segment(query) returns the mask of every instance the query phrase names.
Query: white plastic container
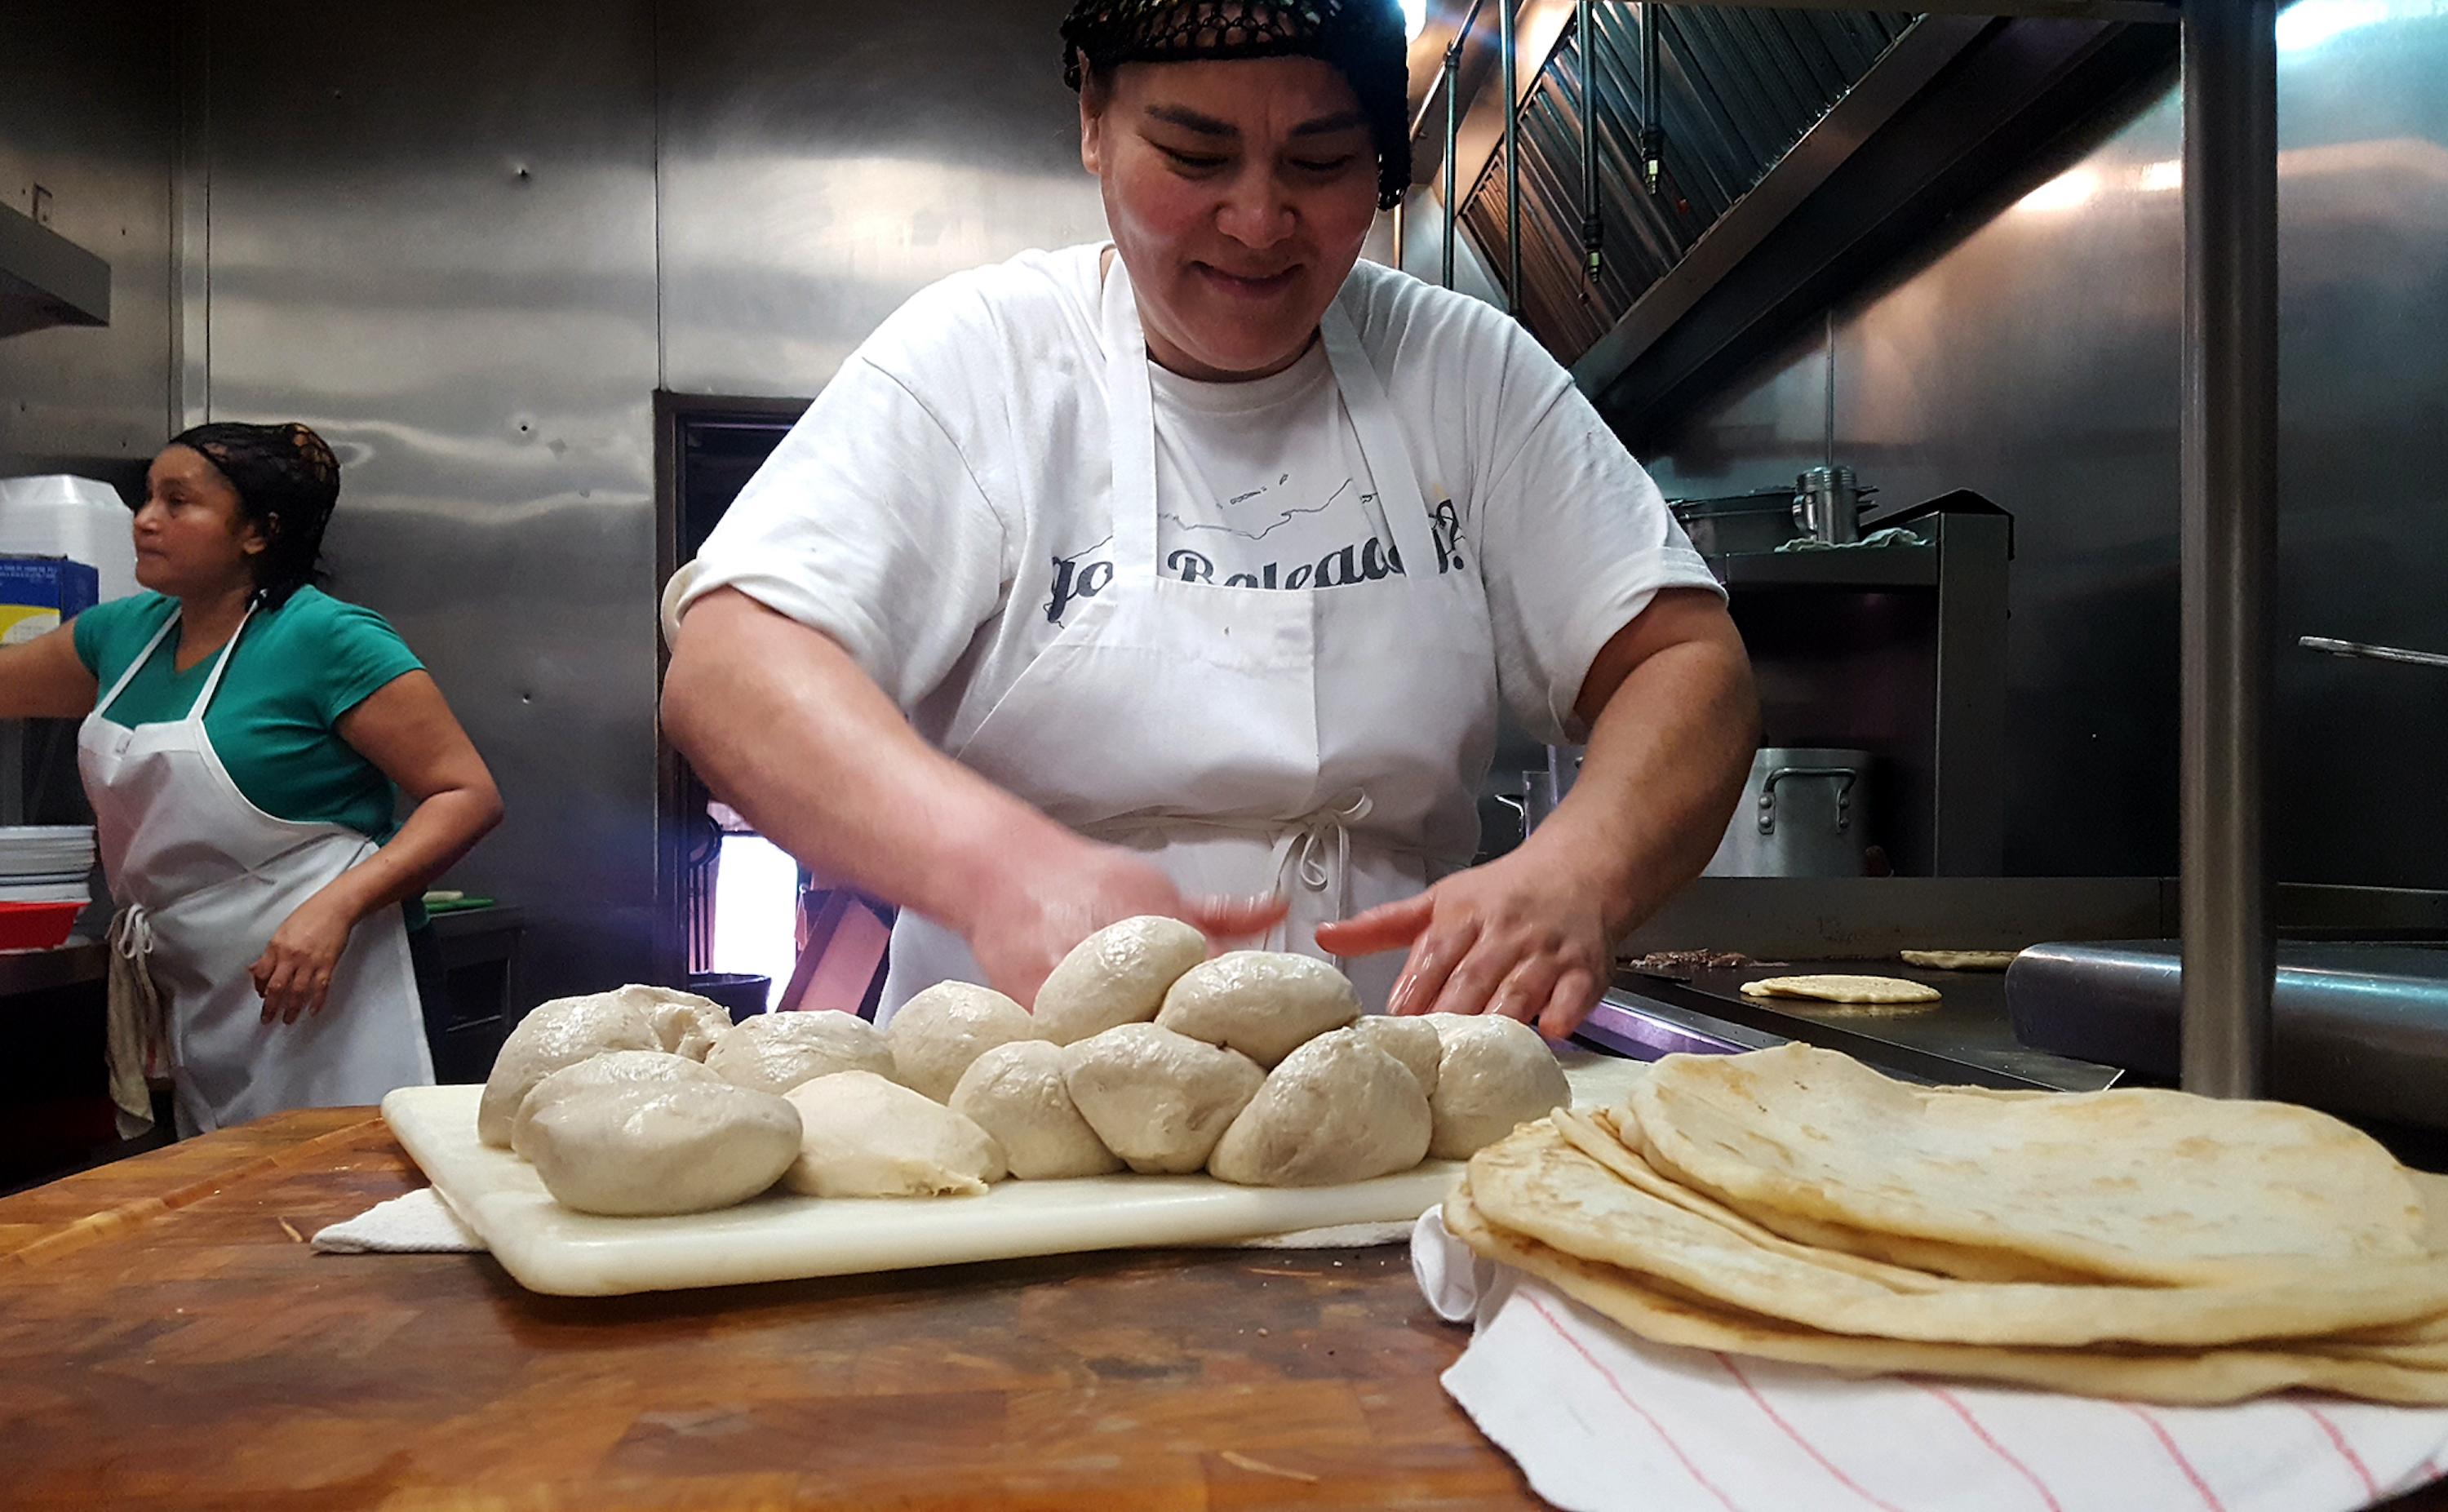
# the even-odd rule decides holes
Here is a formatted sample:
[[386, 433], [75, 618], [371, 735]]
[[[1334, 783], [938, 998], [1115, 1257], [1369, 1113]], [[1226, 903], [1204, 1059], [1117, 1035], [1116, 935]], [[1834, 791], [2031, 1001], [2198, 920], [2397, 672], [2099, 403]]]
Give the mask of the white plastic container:
[[105, 483], [71, 475], [54, 474], [0, 479], [0, 553], [63, 555], [97, 568], [99, 599], [105, 602], [137, 592], [130, 512], [117, 491]]

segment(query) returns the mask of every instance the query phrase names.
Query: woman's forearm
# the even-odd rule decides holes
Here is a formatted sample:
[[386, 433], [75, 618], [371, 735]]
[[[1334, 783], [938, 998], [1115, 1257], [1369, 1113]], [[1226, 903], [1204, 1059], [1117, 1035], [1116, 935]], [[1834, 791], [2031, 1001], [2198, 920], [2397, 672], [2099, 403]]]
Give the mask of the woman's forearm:
[[1620, 679], [1595, 719], [1580, 770], [1570, 794], [1527, 843], [1593, 880], [1605, 901], [1609, 935], [1616, 939], [1644, 921], [1704, 868], [1720, 840], [1747, 774], [1758, 734], [1757, 701], [1747, 659], [1729, 624], [1723, 633], [1705, 633], [1666, 645], [1645, 656]]
[[431, 794], [419, 802], [394, 837], [330, 884], [325, 890], [357, 921], [419, 895], [499, 823], [504, 806], [489, 784], [480, 787], [456, 788]]
[[727, 589], [695, 603], [685, 620], [664, 684], [661, 717], [670, 737], [708, 784], [763, 834], [813, 869], [845, 879], [864, 891], [965, 929], [989, 890], [1022, 858], [1045, 862], [1086, 843], [1036, 810], [928, 746], [837, 641]]

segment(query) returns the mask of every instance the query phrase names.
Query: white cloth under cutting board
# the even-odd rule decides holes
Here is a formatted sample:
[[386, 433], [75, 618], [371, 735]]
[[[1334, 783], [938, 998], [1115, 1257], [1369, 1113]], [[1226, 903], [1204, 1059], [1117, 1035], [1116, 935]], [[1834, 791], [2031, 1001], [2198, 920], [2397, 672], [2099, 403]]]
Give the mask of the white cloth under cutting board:
[[1919, 1377], [1867, 1376], [1645, 1341], [1533, 1279], [1473, 1254], [1431, 1211], [1413, 1234], [1413, 1272], [1432, 1308], [1451, 1322], [1477, 1321], [1473, 1341], [1442, 1379], [1446, 1390], [1549, 1502], [1574, 1512], [2349, 1512], [2448, 1476], [2448, 1409], [2390, 1407], [2298, 1392], [2217, 1407], [2145, 1406], [1995, 1385]]

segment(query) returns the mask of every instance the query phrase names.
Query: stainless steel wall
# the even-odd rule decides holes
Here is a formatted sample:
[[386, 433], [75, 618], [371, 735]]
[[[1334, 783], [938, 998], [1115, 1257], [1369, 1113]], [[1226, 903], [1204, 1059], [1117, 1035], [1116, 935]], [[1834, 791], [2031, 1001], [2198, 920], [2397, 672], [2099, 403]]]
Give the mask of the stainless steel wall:
[[343, 498], [327, 540], [337, 592], [388, 615], [429, 663], [504, 786], [509, 817], [457, 879], [531, 910], [525, 974], [533, 996], [631, 980], [644, 969], [651, 929], [654, 779], [651, 392], [658, 373], [653, 24], [645, 8], [545, 0], [508, 8], [454, 1], [336, 10], [290, 0], [219, 0], [205, 8], [209, 88], [191, 119], [208, 176], [209, 361], [201, 382], [213, 419], [302, 418], [324, 431], [344, 460]]
[[1063, 0], [913, 0], [884, 7], [813, 6], [789, 0], [735, 0], [683, 5], [662, 0], [659, 26], [660, 291], [663, 386], [688, 392], [812, 396], [859, 341], [909, 295], [942, 277], [1024, 251], [1101, 238], [1104, 226], [1095, 182], [1080, 165], [1076, 98], [1061, 82], [1059, 27]]
[[[2179, 113], [2172, 95], [2148, 103], [2097, 144], [1916, 266], [1834, 313], [1832, 335], [1811, 329], [1673, 436], [1654, 463], [1670, 492], [1697, 493], [1783, 482], [1826, 452], [1899, 504], [1966, 486], [2017, 512], [2010, 631], [2009, 870], [2038, 874], [2165, 873], [2175, 865], [2177, 373], [2181, 288]], [[2419, 672], [2315, 658], [2291, 648], [2305, 632], [2448, 649], [2448, 554], [2440, 491], [2448, 468], [2448, 10], [2429, 0], [2300, 0], [2281, 20], [2283, 534], [2277, 614], [2283, 637], [2273, 749], [2272, 864], [2289, 881], [2448, 886], [2448, 791], [2438, 781], [2438, 751], [2448, 748], [2448, 685]]]
[[176, 65], [174, 9], [166, 0], [11, 0], [0, 13], [0, 204], [31, 216], [36, 185], [48, 191], [50, 228], [112, 264], [112, 320], [106, 328], [50, 328], [0, 340], [0, 471], [109, 461], [138, 473], [162, 440], [172, 407], [172, 192], [181, 80]]

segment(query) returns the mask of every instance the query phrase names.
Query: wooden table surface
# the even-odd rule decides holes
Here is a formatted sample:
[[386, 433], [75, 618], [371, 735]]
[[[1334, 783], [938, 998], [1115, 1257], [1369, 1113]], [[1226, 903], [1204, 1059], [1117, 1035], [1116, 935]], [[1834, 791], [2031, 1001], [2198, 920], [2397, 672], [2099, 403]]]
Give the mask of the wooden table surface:
[[864, 1507], [1219, 1508], [1282, 1506], [1536, 1507], [1513, 1464], [1484, 1441], [1436, 1383], [1467, 1337], [1420, 1303], [1403, 1250], [1120, 1253], [691, 1292], [585, 1299], [532, 1295], [483, 1255], [316, 1256], [303, 1237], [424, 1182], [372, 1109], [287, 1113], [0, 1200], [0, 1503], [10, 1507]]
[[[557, 1509], [1003, 1506], [1006, 1508], [1537, 1507], [1517, 1470], [1459, 1412], [1436, 1383], [1466, 1338], [1420, 1303], [1402, 1250], [1107, 1254], [680, 1293], [576, 1300], [528, 1294], [485, 1255], [315, 1256], [304, 1241], [316, 1228], [425, 1183], [372, 1109], [293, 1112], [0, 1199], [0, 1507]], [[2448, 1491], [2438, 1485], [2391, 1506], [2401, 1512], [2448, 1512]]]

